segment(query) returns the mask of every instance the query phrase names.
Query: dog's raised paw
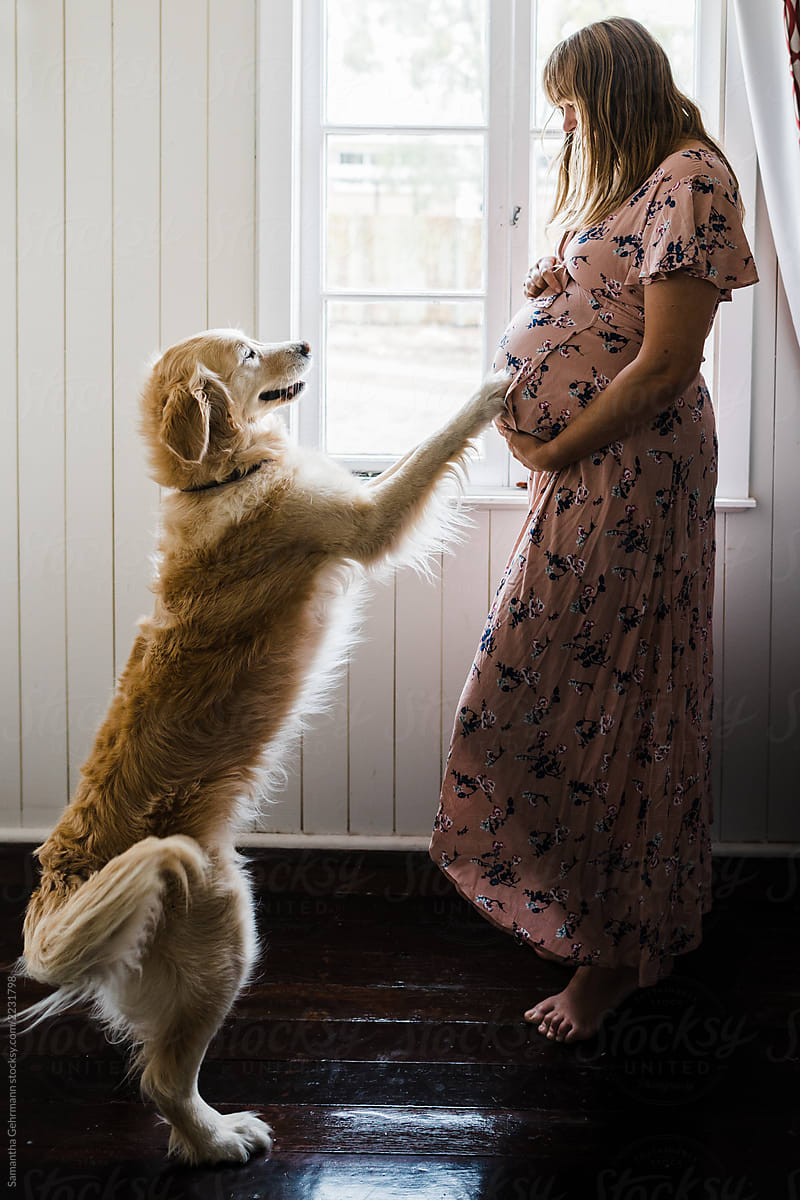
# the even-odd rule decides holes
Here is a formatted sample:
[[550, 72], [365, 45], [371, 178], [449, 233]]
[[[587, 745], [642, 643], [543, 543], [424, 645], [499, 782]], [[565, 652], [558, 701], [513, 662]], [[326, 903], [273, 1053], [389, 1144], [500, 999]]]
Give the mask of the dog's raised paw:
[[270, 1153], [273, 1145], [273, 1132], [271, 1127], [251, 1112], [243, 1111], [224, 1115], [216, 1114], [216, 1122], [205, 1131], [202, 1140], [187, 1141], [173, 1130], [168, 1154], [188, 1164], [243, 1163], [256, 1153]]
[[504, 409], [507, 392], [514, 380], [514, 375], [505, 368], [498, 371], [491, 371], [485, 376], [478, 394], [479, 399], [488, 421], [498, 414]]

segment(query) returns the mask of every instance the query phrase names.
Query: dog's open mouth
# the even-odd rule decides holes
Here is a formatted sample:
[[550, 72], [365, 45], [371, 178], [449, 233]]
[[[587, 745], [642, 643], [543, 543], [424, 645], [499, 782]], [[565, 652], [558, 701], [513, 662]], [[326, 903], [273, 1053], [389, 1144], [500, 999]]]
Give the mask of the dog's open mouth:
[[284, 401], [289, 401], [298, 395], [305, 388], [305, 383], [301, 380], [288, 387], [269, 391], [265, 391], [259, 394], [259, 400], [264, 403]]

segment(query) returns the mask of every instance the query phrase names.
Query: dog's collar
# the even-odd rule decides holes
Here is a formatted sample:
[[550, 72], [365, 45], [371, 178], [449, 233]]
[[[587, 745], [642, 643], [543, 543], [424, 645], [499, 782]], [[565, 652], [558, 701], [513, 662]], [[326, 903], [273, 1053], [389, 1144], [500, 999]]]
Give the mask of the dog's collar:
[[273, 460], [267, 458], [258, 462], [247, 468], [238, 468], [232, 474], [221, 480], [189, 488], [179, 489], [182, 492], [197, 492], [223, 486], [232, 482], [240, 481], [258, 470]]

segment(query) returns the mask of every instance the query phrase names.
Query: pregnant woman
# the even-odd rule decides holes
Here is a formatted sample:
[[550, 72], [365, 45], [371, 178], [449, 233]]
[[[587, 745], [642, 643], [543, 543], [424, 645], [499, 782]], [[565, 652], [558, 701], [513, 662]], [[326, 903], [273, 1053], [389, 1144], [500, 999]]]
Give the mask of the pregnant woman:
[[541, 261], [525, 282], [527, 301], [504, 333], [494, 364], [517, 373], [499, 428], [515, 457], [531, 469], [530, 511], [511, 553], [460, 701], [430, 853], [454, 884], [483, 914], [546, 958], [574, 969], [566, 988], [524, 1013], [543, 1035], [564, 1043], [589, 1038], [625, 996], [670, 974], [674, 957], [700, 945], [702, 914], [711, 908], [711, 804], [712, 618], [717, 441], [711, 400], [700, 370], [703, 346], [720, 302], [758, 279], [743, 227], [735, 173], [690, 100], [677, 90], [663, 49], [637, 21], [614, 17], [583, 28], [555, 47], [544, 69], [547, 98], [563, 111], [565, 132], [554, 215], [568, 228], [555, 258]]

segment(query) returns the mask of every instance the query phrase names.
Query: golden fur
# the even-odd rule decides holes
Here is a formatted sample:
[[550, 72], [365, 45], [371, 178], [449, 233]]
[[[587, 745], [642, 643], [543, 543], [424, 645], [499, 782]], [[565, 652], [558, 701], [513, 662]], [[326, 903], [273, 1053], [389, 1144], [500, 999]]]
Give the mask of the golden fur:
[[[109, 1031], [136, 1044], [143, 1089], [171, 1125], [170, 1152], [188, 1162], [240, 1161], [271, 1146], [270, 1128], [250, 1112], [220, 1116], [197, 1093], [197, 1075], [206, 1049], [246, 978], [257, 951], [250, 892], [234, 843], [243, 817], [251, 813], [263, 768], [279, 771], [281, 751], [299, 711], [307, 711], [321, 686], [320, 654], [349, 580], [392, 557], [421, 555], [413, 540], [445, 475], [462, 462], [471, 440], [502, 408], [509, 376], [492, 375], [448, 424], [371, 483], [359, 482], [325, 456], [290, 445], [275, 409], [298, 391], [311, 361], [305, 343], [264, 345], [234, 330], [213, 330], [171, 348], [155, 363], [143, 394], [142, 423], [155, 479], [166, 488], [153, 615], [140, 621], [138, 635], [72, 799], [56, 829], [37, 851], [43, 874], [26, 912], [23, 967], [30, 976], [60, 989], [26, 1013], [35, 1022], [83, 999]], [[221, 482], [261, 463], [247, 476]]]

